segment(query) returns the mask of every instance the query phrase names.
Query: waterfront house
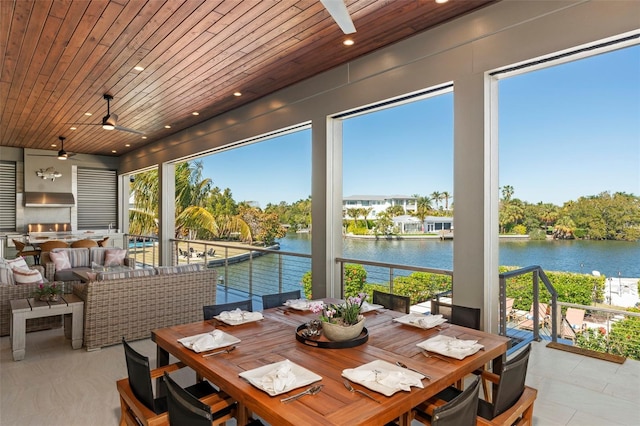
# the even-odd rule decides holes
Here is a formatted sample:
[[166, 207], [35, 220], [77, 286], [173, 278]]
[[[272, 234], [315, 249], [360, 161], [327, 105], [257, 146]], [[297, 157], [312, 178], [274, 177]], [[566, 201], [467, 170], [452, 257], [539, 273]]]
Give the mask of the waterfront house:
[[406, 214], [416, 210], [416, 198], [402, 195], [355, 195], [343, 197], [343, 206], [344, 218], [347, 219], [350, 217], [348, 211], [355, 208], [364, 209], [367, 213], [366, 217], [361, 217], [358, 219], [375, 219], [378, 214], [385, 211], [389, 208], [395, 206], [400, 206]]
[[[3, 22], [0, 91], [0, 229], [4, 236], [25, 234], [30, 222], [70, 222], [74, 229], [106, 228], [114, 216], [120, 230], [128, 232], [129, 176], [143, 170], [158, 169], [161, 194], [159, 260], [162, 265], [172, 264], [174, 168], [176, 162], [260, 141], [260, 137], [311, 128], [311, 172], [313, 231], [311, 264], [314, 296], [340, 296], [339, 268], [334, 259], [341, 257], [343, 202], [342, 188], [341, 123], [346, 116], [420, 96], [451, 91], [454, 98], [454, 187], [456, 234], [454, 246], [455, 302], [482, 309], [483, 329], [496, 332], [498, 320], [498, 139], [495, 122], [499, 119], [496, 92], [498, 79], [638, 44], [640, 29], [640, 3], [634, 0], [608, 1], [468, 1], [452, 1], [439, 10], [429, 2], [350, 2], [357, 30], [352, 51], [342, 50], [344, 37], [318, 2], [303, 2], [290, 7], [289, 2], [223, 2], [220, 9], [205, 14], [207, 4], [163, 2], [23, 2], [1, 1]], [[631, 424], [637, 420], [638, 374], [634, 367], [582, 366], [548, 350], [534, 362], [539, 368], [533, 379], [541, 390], [536, 413], [539, 424]], [[51, 424], [92, 423], [106, 411], [112, 418], [118, 403], [108, 393], [115, 386], [91, 387], [103, 375], [88, 381], [73, 375], [75, 365], [89, 365], [95, 374], [103, 365], [100, 353], [73, 353], [71, 362], [54, 362], [67, 376], [45, 379], [25, 363], [3, 367], [2, 416], [13, 416], [3, 424], [39, 423], [35, 416], [45, 413]], [[129, 131], [104, 131], [98, 124], [108, 109], [103, 94], [113, 94], [112, 110], [118, 112], [121, 127], [144, 130], [146, 139]], [[25, 193], [72, 193], [77, 202], [66, 206], [25, 204]], [[37, 178], [36, 171], [54, 164], [62, 176], [54, 181]], [[377, 165], [384, 174], [384, 168], [401, 167], [398, 146], [389, 146], [389, 164]], [[123, 377], [123, 361], [109, 365], [107, 377]], [[66, 161], [56, 160], [58, 150], [78, 154]], [[44, 389], [51, 394], [38, 394], [44, 412], [30, 395]], [[84, 393], [64, 381], [71, 376]], [[250, 16], [244, 14], [253, 4], [260, 9]], [[23, 407], [26, 413], [9, 412], [13, 405]], [[279, 31], [300, 25], [294, 34]], [[71, 399], [84, 404], [68, 409]], [[79, 125], [77, 133], [69, 129], [69, 122]], [[63, 147], [58, 142], [59, 134], [67, 137]], [[318, 43], [295, 46], [308, 39]], [[3, 338], [3, 355], [7, 350], [7, 338]], [[609, 383], [623, 384], [610, 391]], [[51, 367], [47, 360], [38, 369]], [[50, 342], [40, 343], [46, 352]]]

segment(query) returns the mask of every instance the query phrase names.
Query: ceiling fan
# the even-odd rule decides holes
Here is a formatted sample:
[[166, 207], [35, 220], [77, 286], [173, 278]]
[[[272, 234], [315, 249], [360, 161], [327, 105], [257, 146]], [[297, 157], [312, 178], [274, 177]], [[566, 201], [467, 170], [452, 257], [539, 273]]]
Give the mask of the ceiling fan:
[[103, 129], [108, 130], [118, 130], [125, 131], [138, 134], [145, 134], [142, 132], [137, 130], [124, 127], [117, 125], [118, 116], [114, 113], [110, 113], [110, 101], [113, 100], [113, 96], [108, 94], [102, 95], [107, 102], [107, 115], [103, 117], [102, 121], [102, 125]]
[[60, 160], [66, 160], [71, 157], [75, 155], [74, 153], [67, 153], [64, 149], [64, 141], [66, 138], [62, 136], [59, 136], [59, 140], [61, 141], [61, 148], [58, 152], [57, 157]]
[[333, 18], [344, 33], [345, 34], [350, 34], [356, 32], [356, 30], [345, 4], [343, 0], [320, 0], [325, 8]]

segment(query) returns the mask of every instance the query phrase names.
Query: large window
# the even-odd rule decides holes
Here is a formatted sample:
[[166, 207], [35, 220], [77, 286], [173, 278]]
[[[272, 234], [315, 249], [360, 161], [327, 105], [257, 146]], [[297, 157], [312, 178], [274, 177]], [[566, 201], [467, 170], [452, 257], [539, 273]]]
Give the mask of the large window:
[[500, 227], [501, 234], [527, 234], [534, 241], [500, 242], [500, 264], [514, 266], [541, 265], [544, 269], [588, 273], [596, 271], [609, 277], [639, 277], [638, 260], [640, 256], [640, 132], [640, 46], [636, 45], [579, 59], [533, 71], [523, 68], [517, 75], [499, 80]]
[[[438, 244], [439, 239], [425, 223], [429, 216], [453, 216], [453, 92], [448, 88], [407, 98], [343, 116], [343, 197], [364, 200], [359, 207], [352, 208], [349, 202], [345, 204], [343, 227], [346, 237], [343, 241], [344, 257], [448, 269], [452, 268], [452, 241], [439, 245], [437, 256], [426, 255], [432, 245]], [[416, 239], [396, 240], [392, 237], [410, 233]], [[386, 238], [375, 240], [383, 234]]]
[[111, 223], [113, 227], [117, 227], [117, 178], [116, 171], [112, 170], [105, 170], [82, 168], [78, 168], [77, 175], [77, 189], [78, 229], [82, 230], [87, 229], [107, 229]]

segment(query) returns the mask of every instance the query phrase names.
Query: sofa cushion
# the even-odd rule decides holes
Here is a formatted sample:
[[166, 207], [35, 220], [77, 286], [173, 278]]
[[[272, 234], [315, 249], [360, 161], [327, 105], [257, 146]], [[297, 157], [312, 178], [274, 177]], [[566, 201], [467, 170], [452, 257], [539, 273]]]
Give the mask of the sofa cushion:
[[109, 250], [113, 250], [115, 248], [109, 247], [91, 247], [90, 250], [90, 264], [95, 263], [102, 266], [104, 264], [106, 252]]
[[150, 269], [137, 269], [125, 271], [109, 272], [101, 272], [97, 274], [96, 281], [103, 281], [121, 279], [141, 277], [151, 276], [156, 275], [156, 270], [148, 268]]
[[59, 252], [49, 252], [49, 256], [55, 265], [56, 271], [70, 269], [71, 267], [70, 259], [65, 251]]
[[13, 259], [6, 259], [5, 261], [11, 269], [16, 267], [25, 269], [29, 269], [29, 267], [25, 259], [21, 256], [20, 256]]
[[89, 267], [90, 265], [89, 251], [88, 248], [58, 248], [51, 251], [53, 253], [66, 252], [71, 264], [71, 268], [82, 267]]
[[122, 266], [128, 250], [122, 249], [108, 249], [105, 254], [104, 263], [105, 266]]
[[15, 284], [13, 269], [2, 259], [0, 262], [0, 284], [13, 285]]
[[167, 275], [179, 273], [194, 272], [201, 271], [203, 264], [185, 264], [187, 265], [171, 266], [164, 266], [156, 267], [156, 272], [157, 270], [158, 275]]
[[13, 267], [14, 277], [16, 285], [21, 284], [44, 283], [43, 278], [40, 272], [36, 269], [28, 269], [15, 267], [14, 269]]

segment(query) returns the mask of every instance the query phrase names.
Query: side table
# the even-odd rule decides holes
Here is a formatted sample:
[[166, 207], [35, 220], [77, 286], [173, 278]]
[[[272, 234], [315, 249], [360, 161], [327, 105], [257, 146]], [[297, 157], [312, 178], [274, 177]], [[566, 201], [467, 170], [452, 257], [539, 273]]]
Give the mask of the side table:
[[67, 314], [71, 314], [71, 332], [72, 348], [77, 349], [81, 348], [83, 343], [83, 309], [84, 303], [80, 298], [73, 294], [65, 294], [56, 302], [46, 302], [36, 301], [34, 298], [10, 300], [11, 313], [10, 330], [10, 338], [14, 361], [18, 361], [24, 359], [25, 355], [26, 333], [26, 320], [28, 319]]

